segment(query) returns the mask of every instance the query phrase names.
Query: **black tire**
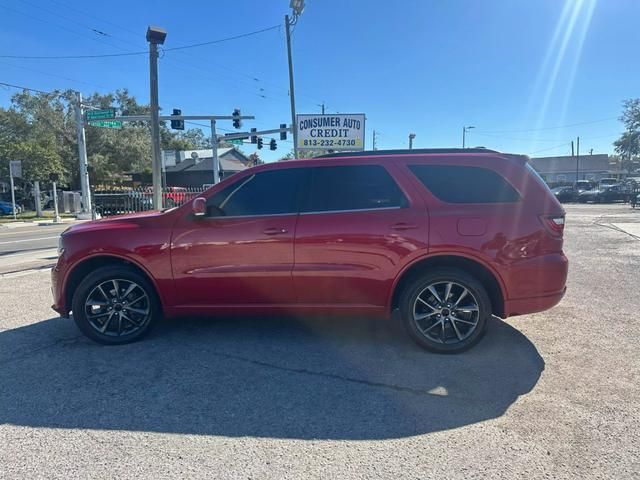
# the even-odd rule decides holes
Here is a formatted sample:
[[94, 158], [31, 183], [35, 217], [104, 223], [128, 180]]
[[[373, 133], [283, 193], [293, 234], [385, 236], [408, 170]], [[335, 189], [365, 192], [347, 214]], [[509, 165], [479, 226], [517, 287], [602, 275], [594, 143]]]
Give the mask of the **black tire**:
[[[160, 304], [155, 290], [147, 278], [131, 267], [123, 266], [107, 266], [95, 270], [84, 278], [73, 295], [72, 310], [74, 320], [81, 332], [89, 338], [99, 343], [107, 345], [118, 345], [134, 342], [145, 336], [158, 321], [161, 315]], [[104, 333], [98, 330], [101, 324], [105, 329]], [[94, 303], [104, 303], [104, 307], [96, 305]], [[149, 312], [145, 316], [140, 312]], [[104, 326], [107, 321], [111, 323]]]
[[[486, 332], [488, 321], [492, 313], [491, 303], [485, 288], [476, 278], [461, 270], [455, 268], [441, 267], [413, 278], [402, 292], [399, 303], [401, 318], [408, 333], [417, 344], [430, 351], [438, 353], [457, 353], [467, 350], [476, 344]], [[427, 287], [434, 286], [439, 299], [444, 302], [440, 305]], [[449, 303], [443, 300], [448, 284], [453, 284], [449, 289]], [[422, 313], [414, 315], [414, 311], [420, 308], [424, 309]], [[459, 305], [455, 305], [456, 295], [460, 296]], [[476, 307], [463, 305], [465, 303], [477, 305]], [[414, 317], [428, 316], [419, 320]], [[446, 308], [448, 304], [455, 308]], [[476, 313], [470, 310], [476, 308]], [[466, 288], [467, 294], [462, 293]]]

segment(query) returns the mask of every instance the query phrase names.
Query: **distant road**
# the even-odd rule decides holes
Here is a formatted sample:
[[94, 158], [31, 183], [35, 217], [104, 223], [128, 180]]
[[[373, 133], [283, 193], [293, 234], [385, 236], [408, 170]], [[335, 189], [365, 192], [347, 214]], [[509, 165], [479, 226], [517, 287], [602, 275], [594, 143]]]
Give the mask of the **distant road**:
[[45, 266], [55, 263], [59, 235], [70, 225], [37, 226], [22, 227], [11, 229], [0, 228], [0, 274], [4, 273]]

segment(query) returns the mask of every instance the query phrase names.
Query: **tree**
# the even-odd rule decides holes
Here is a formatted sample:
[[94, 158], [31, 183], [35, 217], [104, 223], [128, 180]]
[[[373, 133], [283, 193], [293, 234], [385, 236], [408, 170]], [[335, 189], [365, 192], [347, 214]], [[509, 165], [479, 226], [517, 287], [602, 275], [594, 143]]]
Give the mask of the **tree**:
[[264, 163], [264, 161], [260, 159], [259, 155], [256, 151], [248, 156], [249, 160], [248, 166], [254, 166], [259, 165]]
[[619, 139], [614, 142], [615, 151], [620, 155], [623, 168], [631, 171], [637, 163], [633, 159], [640, 154], [640, 98], [636, 99], [629, 99], [623, 102], [624, 110], [620, 119], [624, 124], [626, 129]]

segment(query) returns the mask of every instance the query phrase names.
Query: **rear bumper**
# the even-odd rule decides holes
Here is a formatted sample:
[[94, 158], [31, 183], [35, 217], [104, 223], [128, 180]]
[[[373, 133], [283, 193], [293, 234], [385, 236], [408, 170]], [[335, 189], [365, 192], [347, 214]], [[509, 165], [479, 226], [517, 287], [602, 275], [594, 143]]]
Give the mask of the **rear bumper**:
[[561, 253], [544, 255], [527, 260], [518, 264], [511, 273], [510, 282], [513, 287], [508, 298], [504, 303], [504, 309], [505, 317], [540, 312], [551, 308], [560, 302], [566, 291], [566, 283], [568, 272], [568, 261], [565, 255]]
[[514, 316], [544, 311], [553, 307], [559, 303], [563, 297], [566, 291], [566, 287], [560, 292], [543, 296], [509, 300], [505, 301], [505, 307], [506, 317]]

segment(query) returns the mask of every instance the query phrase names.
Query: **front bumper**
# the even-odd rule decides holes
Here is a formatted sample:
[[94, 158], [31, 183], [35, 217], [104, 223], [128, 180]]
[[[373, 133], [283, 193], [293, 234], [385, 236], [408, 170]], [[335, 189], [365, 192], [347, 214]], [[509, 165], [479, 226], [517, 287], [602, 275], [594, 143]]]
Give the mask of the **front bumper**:
[[63, 270], [61, 267], [61, 259], [59, 259], [57, 264], [51, 271], [51, 288], [53, 299], [52, 309], [58, 313], [61, 317], [66, 318], [69, 316], [70, 308], [67, 304], [62, 283], [63, 281]]

